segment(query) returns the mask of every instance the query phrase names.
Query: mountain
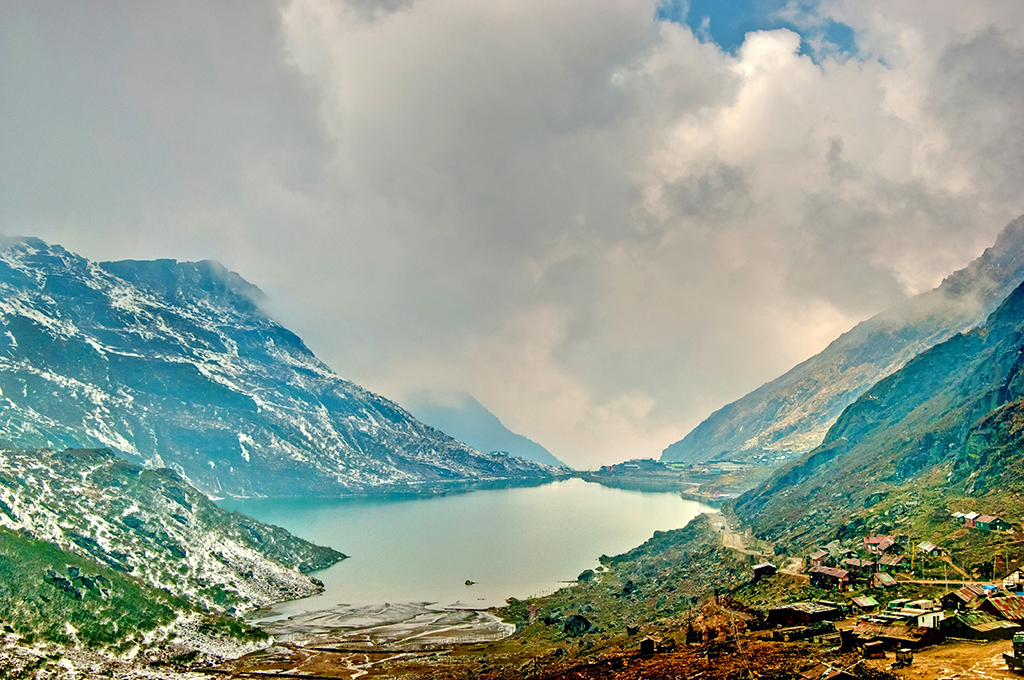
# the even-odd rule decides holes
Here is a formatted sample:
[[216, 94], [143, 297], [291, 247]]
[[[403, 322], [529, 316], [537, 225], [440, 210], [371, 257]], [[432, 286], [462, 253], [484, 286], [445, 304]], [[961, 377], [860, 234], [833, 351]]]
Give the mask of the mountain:
[[321, 592], [322, 584], [303, 573], [331, 565], [345, 557], [341, 553], [296, 538], [284, 530], [219, 508], [170, 469], [150, 470], [119, 459], [110, 450], [0, 450], [0, 617], [23, 637], [38, 636], [56, 643], [108, 647], [123, 653], [128, 648], [190, 638], [195, 645], [210, 648], [206, 633], [256, 639], [262, 635], [223, 615]]
[[990, 316], [984, 325], [957, 335], [929, 349], [868, 390], [838, 418], [821, 445], [800, 460], [781, 469], [771, 481], [738, 499], [734, 510], [749, 521], [757, 534], [773, 540], [804, 535], [814, 536], [850, 521], [870, 508], [873, 516], [890, 515], [896, 500], [948, 520], [950, 503], [963, 502], [992, 514], [1008, 513], [1016, 518], [1024, 508], [1021, 454], [1024, 417], [1024, 284], [1020, 284]]
[[483, 454], [419, 422], [398, 405], [337, 376], [305, 347], [299, 338], [260, 311], [261, 291], [215, 262], [131, 261], [97, 263], [33, 238], [0, 239], [0, 440], [13, 447], [62, 449], [108, 447], [132, 461], [176, 470], [202, 491], [217, 495], [264, 496], [327, 495], [421, 489], [428, 486], [481, 481], [550, 478], [551, 468], [502, 455]]
[[500, 420], [467, 392], [438, 396], [427, 393], [417, 394], [409, 399], [407, 405], [410, 412], [419, 420], [446, 433], [480, 451], [503, 452], [513, 456], [558, 467], [566, 466], [544, 447], [524, 436], [508, 430]]
[[715, 412], [682, 439], [665, 449], [660, 460], [692, 462], [722, 459], [778, 461], [808, 451], [822, 442], [824, 435], [843, 410], [879, 380], [896, 370], [922, 351], [981, 323], [1024, 277], [1024, 215], [1009, 223], [998, 236], [996, 243], [971, 264], [946, 278], [938, 288], [914, 297], [863, 322], [831, 343], [825, 350], [749, 394]]

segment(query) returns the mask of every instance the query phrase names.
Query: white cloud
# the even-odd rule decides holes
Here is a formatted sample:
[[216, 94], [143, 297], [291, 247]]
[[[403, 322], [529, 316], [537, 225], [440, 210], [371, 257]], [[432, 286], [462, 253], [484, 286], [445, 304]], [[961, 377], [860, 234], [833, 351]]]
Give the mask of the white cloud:
[[[734, 56], [677, 24], [656, 22], [653, 0], [399, 0], [338, 2], [294, 0], [287, 4], [118, 5], [117, 22], [54, 24], [46, 11], [16, 13], [20, 34], [39, 38], [7, 43], [0, 86], [18, 96], [0, 98], [0, 120], [21, 120], [29, 141], [60, 130], [80, 147], [70, 176], [82, 176], [98, 130], [116, 141], [108, 182], [75, 183], [77, 201], [47, 203], [53, 171], [21, 144], [0, 144], [0, 167], [22, 192], [1, 217], [3, 231], [35, 231], [94, 257], [218, 257], [279, 299], [279, 315], [341, 374], [396, 398], [423, 390], [466, 390], [506, 422], [574, 465], [601, 464], [636, 455], [654, 456], [710, 412], [806, 358], [859, 319], [936, 282], [980, 253], [1004, 223], [1023, 211], [1024, 143], [1018, 120], [1024, 96], [1024, 19], [1018, 2], [825, 2], [786, 8], [792, 26], [821, 27], [829, 18], [853, 27], [860, 54], [801, 56], [799, 36], [788, 29], [751, 33]], [[80, 79], [99, 86], [68, 93], [56, 73], [99, 40], [118, 46], [78, 66]], [[60, 92], [66, 106], [47, 109], [47, 93]], [[48, 37], [72, 48], [45, 53]], [[33, 81], [33, 97], [20, 96], [25, 79]]]

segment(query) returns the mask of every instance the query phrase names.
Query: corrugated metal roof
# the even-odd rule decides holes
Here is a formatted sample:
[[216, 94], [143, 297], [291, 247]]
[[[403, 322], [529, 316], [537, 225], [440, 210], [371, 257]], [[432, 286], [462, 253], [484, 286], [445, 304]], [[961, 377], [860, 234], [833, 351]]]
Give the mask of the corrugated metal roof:
[[898, 581], [889, 574], [882, 572], [874, 574], [874, 578], [876, 585], [883, 587], [889, 587], [896, 586]]
[[985, 602], [997, 610], [1005, 619], [1012, 620], [1024, 620], [1024, 596], [1011, 595], [1002, 597], [990, 598]]
[[815, 566], [810, 569], [809, 574], [819, 573], [841, 579], [847, 579], [850, 573], [846, 570], [822, 566]]
[[915, 642], [920, 641], [928, 632], [926, 628], [913, 626], [901, 625], [890, 625], [861, 621], [856, 624], [854, 631], [858, 636], [869, 636]]

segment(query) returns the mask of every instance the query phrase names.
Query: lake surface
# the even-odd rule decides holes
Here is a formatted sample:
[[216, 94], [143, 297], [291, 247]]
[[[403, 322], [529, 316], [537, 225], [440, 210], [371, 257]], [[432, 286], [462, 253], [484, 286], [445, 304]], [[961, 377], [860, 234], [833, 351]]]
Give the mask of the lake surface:
[[[315, 575], [327, 586], [322, 595], [276, 606], [273, 614], [289, 616], [342, 604], [374, 604], [386, 602], [429, 602], [447, 606], [477, 607], [502, 605], [508, 597], [522, 598], [552, 592], [588, 568], [596, 568], [600, 554], [615, 555], [640, 545], [657, 531], [679, 528], [701, 512], [717, 512], [713, 508], [666, 493], [652, 493], [613, 489], [573, 478], [534, 487], [488, 490], [426, 498], [270, 499], [234, 499], [219, 501], [219, 505], [285, 528], [302, 538], [333, 547], [351, 557]], [[466, 587], [466, 579], [477, 582]]]

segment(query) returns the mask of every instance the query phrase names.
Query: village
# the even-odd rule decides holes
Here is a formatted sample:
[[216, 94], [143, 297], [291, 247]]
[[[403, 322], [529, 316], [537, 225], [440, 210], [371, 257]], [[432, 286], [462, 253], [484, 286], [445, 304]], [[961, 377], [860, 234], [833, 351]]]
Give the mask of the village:
[[[804, 579], [811, 588], [829, 591], [830, 597], [790, 602], [764, 610], [766, 631], [772, 640], [784, 642], [810, 641], [835, 647], [844, 652], [857, 652], [860, 658], [878, 660], [875, 666], [894, 670], [913, 666], [915, 653], [939, 645], [970, 642], [977, 646], [1012, 640], [1012, 648], [1001, 655], [1005, 671], [1024, 670], [1024, 566], [1017, 555], [992, 554], [992, 559], [974, 564], [966, 569], [953, 563], [943, 546], [929, 540], [911, 541], [907, 535], [864, 535], [857, 539], [835, 540], [800, 558], [792, 558], [781, 568], [769, 560], [753, 566], [753, 584], [782, 576]], [[954, 512], [950, 519], [964, 531], [1004, 533], [1009, 540], [1017, 532], [1003, 519], [994, 515]], [[852, 678], [858, 675], [820, 663], [804, 673], [806, 678]], [[905, 595], [929, 593], [928, 598]]]

